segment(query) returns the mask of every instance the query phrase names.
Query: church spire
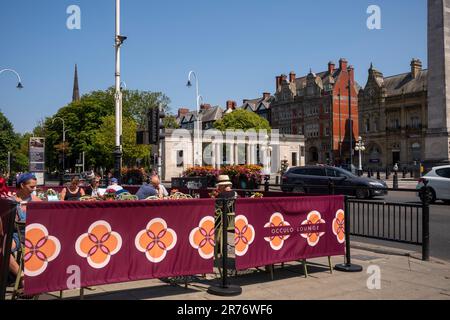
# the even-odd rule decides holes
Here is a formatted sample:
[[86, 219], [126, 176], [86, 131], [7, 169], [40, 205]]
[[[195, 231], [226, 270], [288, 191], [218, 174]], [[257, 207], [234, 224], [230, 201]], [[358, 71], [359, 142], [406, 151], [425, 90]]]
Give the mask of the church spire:
[[76, 63], [75, 68], [74, 80], [73, 93], [72, 102], [80, 101], [80, 94], [79, 90], [78, 77], [77, 65]]

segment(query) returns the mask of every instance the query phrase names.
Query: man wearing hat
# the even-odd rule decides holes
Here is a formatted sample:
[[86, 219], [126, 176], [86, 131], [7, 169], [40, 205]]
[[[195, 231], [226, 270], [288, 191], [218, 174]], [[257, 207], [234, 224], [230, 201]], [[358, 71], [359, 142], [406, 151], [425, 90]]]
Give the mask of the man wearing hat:
[[237, 194], [236, 192], [232, 190], [232, 183], [228, 175], [220, 175], [218, 178], [216, 186], [217, 188], [218, 193], [217, 198], [227, 199], [232, 198], [237, 198]]
[[111, 181], [111, 185], [106, 188], [108, 189], [106, 190], [111, 189], [117, 192], [118, 191], [123, 190], [123, 187], [118, 184], [118, 179], [116, 178], [112, 178]]

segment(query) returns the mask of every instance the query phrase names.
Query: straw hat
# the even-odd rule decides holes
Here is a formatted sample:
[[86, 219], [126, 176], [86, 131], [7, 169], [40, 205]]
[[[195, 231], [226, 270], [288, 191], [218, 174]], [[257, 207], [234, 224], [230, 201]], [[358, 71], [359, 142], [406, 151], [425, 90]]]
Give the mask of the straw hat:
[[218, 178], [216, 186], [223, 186], [232, 185], [232, 183], [228, 175], [220, 175]]

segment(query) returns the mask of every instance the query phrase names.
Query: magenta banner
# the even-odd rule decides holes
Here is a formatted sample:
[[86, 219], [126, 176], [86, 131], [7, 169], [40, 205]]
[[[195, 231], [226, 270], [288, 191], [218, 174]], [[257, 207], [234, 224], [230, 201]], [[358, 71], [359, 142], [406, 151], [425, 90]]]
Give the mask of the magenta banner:
[[170, 200], [169, 201], [101, 202], [66, 202], [32, 203], [28, 204], [25, 249], [25, 293], [33, 294], [113, 283], [147, 279], [209, 273], [213, 273], [214, 239], [214, 200]]
[[278, 263], [321, 257], [345, 255], [344, 212], [344, 196], [327, 196], [325, 197], [277, 198], [247, 199], [238, 199], [236, 205], [235, 234], [236, 269], [241, 270]]

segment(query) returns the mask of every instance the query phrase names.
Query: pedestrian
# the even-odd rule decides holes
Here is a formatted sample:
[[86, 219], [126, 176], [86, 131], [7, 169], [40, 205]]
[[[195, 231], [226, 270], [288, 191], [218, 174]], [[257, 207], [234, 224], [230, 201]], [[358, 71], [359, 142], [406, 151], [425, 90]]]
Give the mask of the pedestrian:
[[112, 178], [110, 179], [111, 183], [107, 188], [107, 190], [111, 190], [110, 189], [115, 191], [116, 192], [124, 189], [123, 188], [123, 187], [119, 185], [118, 179], [116, 178]]
[[152, 176], [151, 181], [152, 186], [154, 187], [157, 192], [157, 196], [160, 198], [168, 197], [168, 192], [164, 185], [162, 185], [158, 176], [157, 175], [153, 175], [155, 176]]
[[64, 188], [61, 193], [60, 198], [61, 201], [79, 201], [81, 197], [85, 196], [85, 191], [79, 186], [80, 182], [79, 177], [74, 175], [71, 179], [71, 181], [69, 186]]

